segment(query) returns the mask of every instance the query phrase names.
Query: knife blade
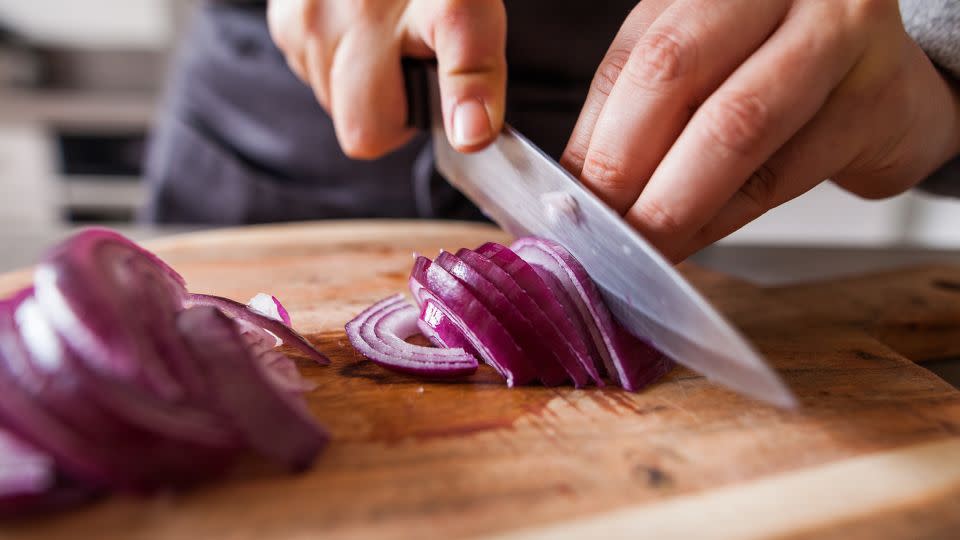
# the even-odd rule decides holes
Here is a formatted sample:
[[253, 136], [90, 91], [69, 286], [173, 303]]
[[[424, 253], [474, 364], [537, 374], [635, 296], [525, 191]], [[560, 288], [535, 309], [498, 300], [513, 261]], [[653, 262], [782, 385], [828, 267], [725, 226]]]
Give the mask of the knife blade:
[[[411, 113], [427, 106], [430, 114], [417, 113], [421, 126], [428, 121], [438, 171], [504, 230], [516, 236], [536, 235], [554, 240], [566, 247], [581, 263], [599, 287], [612, 313], [629, 332], [648, 341], [679, 363], [724, 386], [761, 401], [787, 408], [797, 406], [792, 392], [748, 341], [659, 254], [653, 247], [613, 211], [556, 162], [508, 124], [490, 147], [472, 154], [460, 154], [449, 145], [443, 125], [435, 68], [424, 63], [405, 64]], [[411, 94], [426, 91], [425, 99]]]

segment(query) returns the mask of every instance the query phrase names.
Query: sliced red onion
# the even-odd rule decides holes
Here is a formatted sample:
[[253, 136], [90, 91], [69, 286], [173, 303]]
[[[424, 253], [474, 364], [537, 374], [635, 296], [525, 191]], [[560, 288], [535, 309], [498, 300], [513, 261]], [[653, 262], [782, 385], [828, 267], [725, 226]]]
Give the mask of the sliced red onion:
[[247, 306], [251, 309], [265, 316], [282, 323], [289, 327], [293, 326], [288, 312], [276, 297], [263, 293], [258, 293], [248, 302]]
[[315, 390], [318, 385], [302, 376], [294, 361], [287, 356], [277, 351], [269, 350], [259, 354], [257, 359], [274, 386], [284, 391], [294, 394], [301, 394]]
[[437, 347], [453, 349], [462, 349], [475, 358], [480, 356], [458, 326], [454, 323], [441, 306], [431, 300], [424, 302], [417, 321], [417, 325], [421, 332], [425, 336]]
[[500, 289], [471, 266], [467, 264], [458, 257], [442, 250], [434, 262], [459, 280], [490, 312], [498, 315], [501, 322], [515, 342], [519, 345], [527, 360], [533, 365], [538, 377], [545, 386], [556, 386], [568, 381], [568, 374], [563, 368], [553, 349], [549, 347], [547, 342], [516, 304], [506, 297]]
[[178, 314], [177, 325], [196, 361], [211, 382], [213, 396], [223, 414], [244, 437], [251, 448], [296, 470], [309, 466], [328, 441], [329, 435], [312, 417], [301, 399], [294, 396], [275, 385], [244, 344], [237, 325], [218, 309], [210, 306], [197, 306]]
[[95, 494], [92, 490], [84, 488], [58, 475], [52, 459], [11, 432], [0, 430], [0, 519], [27, 517], [41, 511], [53, 510], [70, 506], [89, 499]]
[[321, 365], [328, 365], [330, 360], [301, 335], [281, 322], [270, 318], [258, 312], [239, 302], [219, 296], [203, 294], [189, 294], [186, 304], [188, 307], [195, 306], [211, 306], [217, 308], [226, 315], [239, 323], [247, 323], [252, 326], [264, 329], [274, 335], [286, 345], [295, 349]]
[[[189, 485], [214, 475], [225, 467], [227, 454], [239, 448], [236, 435], [213, 414], [189, 404], [165, 401], [146, 391], [91, 370], [56, 335], [36, 309], [33, 299], [27, 297], [16, 311], [20, 334], [14, 329], [4, 333], [7, 344], [5, 355], [8, 365], [20, 367], [18, 384], [31, 393], [32, 400], [66, 425], [75, 426], [84, 446], [93, 450], [109, 472], [106, 477], [85, 478], [87, 481], [127, 490], [149, 490], [162, 486]], [[17, 431], [28, 437], [34, 432], [22, 428]], [[73, 471], [77, 477], [84, 478], [85, 471]], [[133, 454], [147, 459], [130, 459]]]
[[564, 370], [578, 388], [586, 386], [591, 380], [590, 376], [584, 368], [576, 352], [554, 323], [547, 317], [543, 310], [512, 276], [489, 259], [471, 250], [463, 248], [457, 252], [457, 257], [476, 271], [501, 291], [524, 317], [529, 320], [532, 330], [531, 336], [551, 352], [553, 357]]
[[418, 333], [417, 320], [418, 310], [406, 302], [401, 295], [397, 294], [377, 302], [346, 325], [346, 332], [349, 340], [363, 355], [382, 366], [398, 372], [433, 378], [447, 378], [468, 375], [476, 371], [478, 364], [476, 358], [461, 349], [439, 349], [407, 343], [405, 339]]
[[595, 350], [584, 325], [575, 310], [561, 302], [564, 298], [564, 293], [558, 294], [544, 278], [536, 272], [536, 269], [508, 248], [497, 243], [486, 243], [478, 248], [476, 252], [504, 270], [533, 300], [542, 310], [547, 318], [555, 325], [569, 348], [573, 350], [578, 361], [583, 369], [598, 386], [605, 386], [593, 359]]
[[417, 257], [410, 279], [411, 290], [419, 305], [432, 300], [454, 324], [460, 328], [464, 336], [485, 361], [505, 377], [508, 386], [527, 384], [536, 378], [536, 373], [531, 362], [525, 358], [522, 351], [507, 331], [497, 319], [464, 285], [440, 266], [423, 257]]
[[167, 399], [179, 399], [183, 394], [202, 395], [205, 391], [201, 378], [187, 357], [180, 340], [171, 330], [174, 314], [180, 310], [186, 294], [181, 278], [152, 255], [118, 234], [100, 229], [90, 229], [71, 237], [49, 253], [36, 269], [34, 279], [35, 295], [42, 310], [57, 332], [94, 370], [127, 380], [138, 380]]
[[0, 429], [0, 501], [7, 498], [39, 494], [45, 492], [53, 487], [55, 480], [54, 462], [51, 458], [26, 443], [11, 433]]
[[627, 332], [613, 319], [596, 286], [580, 263], [564, 248], [555, 242], [541, 238], [527, 237], [518, 240], [510, 247], [515, 253], [532, 265], [538, 266], [557, 278], [576, 308], [587, 327], [609, 375], [616, 378], [622, 387], [631, 391], [638, 390], [668, 370], [672, 362], [647, 344]]

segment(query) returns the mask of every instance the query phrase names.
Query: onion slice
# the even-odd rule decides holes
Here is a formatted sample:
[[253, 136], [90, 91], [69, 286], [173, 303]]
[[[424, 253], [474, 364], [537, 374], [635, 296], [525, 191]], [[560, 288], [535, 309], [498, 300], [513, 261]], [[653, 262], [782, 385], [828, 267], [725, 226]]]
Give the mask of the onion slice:
[[491, 365], [505, 378], [508, 386], [527, 384], [536, 378], [536, 373], [531, 362], [526, 358], [518, 345], [494, 315], [456, 278], [437, 264], [420, 255], [415, 261], [410, 280], [410, 286], [414, 297], [421, 306], [431, 300], [459, 329], [487, 364]]
[[672, 361], [650, 345], [625, 331], [614, 319], [603, 301], [599, 291], [583, 267], [567, 250], [557, 243], [543, 238], [528, 237], [517, 240], [510, 247], [515, 253], [532, 265], [537, 266], [557, 279], [585, 323], [610, 377], [616, 378], [622, 387], [630, 391], [639, 390], [672, 368]]
[[186, 304], [187, 307], [198, 306], [210, 306], [215, 307], [232, 319], [266, 330], [282, 341], [285, 345], [290, 346], [321, 365], [328, 365], [330, 360], [301, 335], [280, 321], [271, 318], [237, 301], [219, 296], [203, 294], [189, 294]]
[[479, 365], [476, 358], [462, 349], [438, 349], [408, 343], [404, 340], [418, 332], [418, 309], [407, 302], [398, 294], [386, 298], [372, 305], [348, 323], [345, 328], [349, 341], [365, 356], [379, 365], [398, 372], [433, 378], [458, 377], [474, 373]]
[[465, 285], [482, 304], [492, 313], [496, 313], [504, 326], [537, 372], [538, 377], [545, 386], [556, 386], [568, 381], [568, 374], [563, 368], [554, 350], [548, 347], [548, 342], [522, 311], [493, 283], [472, 267], [458, 257], [442, 250], [433, 263], [439, 265]]
[[4, 499], [18, 496], [31, 495], [42, 493], [52, 488], [55, 480], [54, 463], [52, 459], [13, 435], [12, 433], [0, 429], [0, 502]]
[[213, 396], [223, 413], [245, 438], [250, 447], [267, 457], [278, 460], [296, 471], [309, 466], [329, 440], [329, 435], [312, 417], [303, 402], [275, 384], [244, 345], [237, 325], [218, 309], [211, 306], [190, 307], [178, 315], [177, 326], [197, 362], [211, 381]]
[[293, 326], [288, 312], [276, 297], [265, 293], [257, 293], [247, 304], [248, 307], [261, 314], [284, 324], [289, 327]]
[[116, 233], [100, 229], [89, 229], [76, 234], [53, 249], [36, 268], [34, 276], [34, 293], [43, 312], [58, 333], [91, 368], [114, 377], [143, 384], [165, 398], [175, 400], [186, 394], [201, 395], [205, 393], [201, 377], [189, 360], [178, 337], [172, 331], [172, 321], [187, 295], [180, 276], [150, 253]]
[[486, 243], [479, 247], [476, 252], [504, 270], [533, 300], [541, 308], [545, 315], [556, 327], [566, 343], [574, 352], [578, 361], [583, 369], [598, 386], [604, 386], [604, 382], [594, 362], [595, 350], [584, 325], [576, 311], [571, 309], [562, 302], [564, 295], [557, 293], [536, 269], [505, 246], [495, 243]]
[[578, 388], [586, 386], [592, 380], [576, 352], [554, 323], [546, 315], [544, 311], [531, 296], [517, 282], [512, 276], [489, 259], [471, 250], [463, 248], [457, 252], [457, 256], [501, 291], [524, 317], [529, 320], [533, 330], [531, 335], [546, 348]]
[[462, 349], [475, 358], [480, 356], [460, 329], [437, 303], [432, 300], [426, 300], [423, 304], [417, 324], [422, 334], [428, 338], [435, 346], [450, 349]]

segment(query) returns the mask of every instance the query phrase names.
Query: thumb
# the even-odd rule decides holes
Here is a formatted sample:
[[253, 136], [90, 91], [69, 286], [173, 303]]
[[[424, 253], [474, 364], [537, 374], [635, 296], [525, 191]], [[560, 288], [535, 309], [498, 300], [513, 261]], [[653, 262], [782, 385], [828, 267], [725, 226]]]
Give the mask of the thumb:
[[423, 42], [436, 54], [444, 124], [450, 144], [459, 151], [468, 152], [479, 150], [488, 145], [502, 129], [504, 114], [507, 70], [505, 57], [506, 35], [506, 15], [502, 0], [424, 0], [415, 12], [414, 25]]

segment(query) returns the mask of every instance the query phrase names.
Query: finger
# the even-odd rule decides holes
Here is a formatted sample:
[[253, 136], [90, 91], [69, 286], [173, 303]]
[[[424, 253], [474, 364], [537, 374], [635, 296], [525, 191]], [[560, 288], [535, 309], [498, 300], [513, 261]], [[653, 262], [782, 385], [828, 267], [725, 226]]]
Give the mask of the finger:
[[439, 0], [421, 0], [433, 5], [428, 9], [418, 9], [417, 1], [411, 4], [412, 26], [416, 35], [436, 53], [438, 68], [438, 75], [445, 128], [451, 145], [459, 151], [476, 151], [488, 145], [502, 129], [505, 105], [506, 79], [506, 15], [502, 0], [443, 1]]
[[359, 21], [343, 37], [334, 53], [329, 78], [329, 107], [338, 140], [345, 154], [356, 159], [374, 159], [407, 143], [414, 131], [406, 126], [406, 102], [399, 44], [383, 38], [390, 33], [387, 29], [374, 26], [368, 21]]
[[728, 0], [722, 3], [711, 0], [681, 0], [670, 6], [653, 22], [632, 52], [597, 121], [584, 160], [580, 179], [618, 212], [624, 213], [636, 199], [659, 162], [686, 124], [698, 102], [715, 89], [745, 59], [757, 48], [778, 25], [786, 9], [787, 0]]
[[570, 138], [560, 160], [560, 164], [576, 177], [580, 177], [584, 161], [596, 122], [600, 115], [605, 102], [616, 83], [621, 72], [637, 42], [649, 26], [673, 0], [646, 0], [638, 4], [628, 16], [616, 35], [594, 75], [583, 106]]
[[305, 60], [304, 49], [315, 15], [314, 3], [308, 0], [271, 0], [267, 7], [267, 16], [268, 30], [273, 41], [284, 54], [288, 65], [295, 74], [302, 80], [306, 82], [309, 77]]
[[656, 170], [645, 188], [625, 218], [665, 254], [687, 243], [698, 230], [711, 220], [751, 174], [810, 120], [825, 102], [828, 96], [855, 64], [864, 47], [853, 34], [827, 22], [834, 21], [835, 2], [802, 3], [767, 42], [729, 77], [699, 108]]
[[675, 249], [668, 249], [665, 255], [670, 259], [677, 262], [731, 234], [770, 210], [802, 195], [846, 166], [857, 152], [864, 138], [855, 119], [856, 104], [847, 99], [831, 99], [824, 108], [787, 143], [753, 173], [708, 223], [701, 228], [686, 244]]
[[332, 60], [333, 50], [327, 50], [317, 38], [309, 37], [300, 60], [301, 65], [297, 67], [305, 72], [299, 75], [311, 88], [319, 103], [329, 112], [330, 97], [329, 76]]

